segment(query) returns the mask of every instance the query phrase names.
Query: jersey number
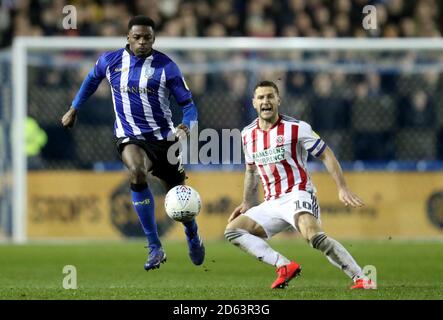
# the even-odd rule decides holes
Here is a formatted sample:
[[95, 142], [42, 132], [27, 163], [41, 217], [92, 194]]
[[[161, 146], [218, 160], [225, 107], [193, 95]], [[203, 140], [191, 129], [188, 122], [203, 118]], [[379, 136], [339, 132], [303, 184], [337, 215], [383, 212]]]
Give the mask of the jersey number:
[[294, 202], [296, 207], [295, 206], [295, 210], [299, 210], [303, 208], [302, 207], [305, 209], [310, 210], [312, 209], [312, 205], [308, 202], [306, 201], [302, 201], [300, 204], [300, 200], [298, 200]]

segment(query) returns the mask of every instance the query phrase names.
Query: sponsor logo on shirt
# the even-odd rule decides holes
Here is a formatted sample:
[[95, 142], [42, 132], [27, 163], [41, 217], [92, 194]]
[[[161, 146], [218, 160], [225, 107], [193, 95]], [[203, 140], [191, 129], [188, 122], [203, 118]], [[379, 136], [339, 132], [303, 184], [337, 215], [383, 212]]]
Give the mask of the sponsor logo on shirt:
[[280, 136], [277, 136], [276, 140], [277, 146], [281, 146], [284, 145], [285, 140], [283, 135], [278, 135]]
[[144, 87], [132, 86], [113, 86], [114, 90], [123, 93], [134, 93], [145, 94], [154, 93], [154, 90], [148, 87]]
[[258, 151], [252, 154], [253, 160], [256, 164], [265, 165], [272, 163], [276, 163], [280, 162], [285, 159], [285, 148], [284, 146], [280, 146], [275, 148], [270, 148], [262, 151]]
[[150, 68], [146, 68], [145, 71], [144, 77], [148, 79], [154, 74], [155, 70], [155, 68], [148, 67]]
[[125, 67], [127, 68], [115, 68], [114, 71], [117, 72], [124, 72], [128, 71], [129, 68]]

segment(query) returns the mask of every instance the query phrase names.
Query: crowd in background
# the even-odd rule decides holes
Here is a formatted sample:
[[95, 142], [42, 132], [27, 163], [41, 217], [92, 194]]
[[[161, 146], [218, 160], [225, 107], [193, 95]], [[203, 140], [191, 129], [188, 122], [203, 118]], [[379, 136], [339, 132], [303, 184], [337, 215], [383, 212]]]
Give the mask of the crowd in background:
[[[443, 159], [443, 95], [439, 89], [443, 87], [443, 75], [437, 70], [415, 73], [408, 73], [368, 71], [348, 73], [338, 71], [320, 72], [313, 70], [287, 70], [270, 72], [245, 70], [226, 72], [197, 72], [184, 68], [186, 77], [199, 110], [201, 128], [241, 128], [251, 120], [250, 97], [251, 82], [264, 77], [276, 81], [284, 96], [282, 111], [310, 123], [336, 151], [342, 160], [428, 160]], [[104, 0], [96, 1], [2, 0], [0, 12], [0, 47], [9, 47], [14, 36], [124, 36], [127, 32], [127, 22], [134, 14], [144, 14], [154, 19], [157, 25], [157, 36], [172, 37], [214, 37], [237, 36], [272, 37], [441, 37], [443, 29], [443, 5], [435, 0], [390, 0], [378, 1], [356, 0], [201, 0], [138, 0], [126, 1]], [[67, 68], [44, 68], [44, 72], [31, 71], [31, 75], [40, 87], [30, 88], [29, 114], [37, 119], [49, 136], [48, 143], [42, 154], [50, 163], [66, 163], [66, 159], [78, 158], [81, 167], [87, 168], [95, 161], [115, 159], [115, 153], [111, 145], [113, 117], [109, 89], [103, 86], [91, 99], [78, 123], [82, 129], [60, 135], [58, 119], [72, 99], [87, 71], [73, 73]], [[377, 30], [365, 30], [362, 26], [362, 9], [367, 4], [376, 5]], [[66, 30], [62, 28], [63, 7], [68, 4], [77, 7], [77, 30]], [[195, 62], [209, 63], [213, 58], [195, 52], [187, 56], [177, 56], [180, 67]], [[242, 53], [232, 56], [222, 55], [214, 58], [227, 62], [236, 60], [240, 63], [255, 58]], [[277, 58], [296, 61], [310, 58], [293, 54]], [[409, 54], [400, 58], [414, 61], [422, 58]], [[94, 146], [95, 154], [84, 147], [89, 143]], [[433, 56], [431, 60], [443, 63], [441, 56]], [[106, 142], [96, 146], [96, 138]], [[393, 62], [400, 60], [390, 57]]]
[[[281, 112], [308, 122], [328, 143], [342, 160], [388, 161], [393, 159], [414, 161], [443, 159], [443, 79], [441, 71], [431, 70], [414, 73], [403, 73], [396, 71], [379, 72], [371, 71], [346, 73], [339, 70], [327, 71], [311, 70], [275, 71], [262, 69], [208, 72], [186, 72], [185, 76], [199, 111], [199, 129], [211, 128], [216, 130], [242, 128], [256, 117], [251, 105], [252, 87], [258, 79], [270, 79], [276, 82], [283, 98]], [[82, 109], [75, 130], [71, 131], [60, 130], [60, 118], [70, 104], [84, 77], [94, 62], [91, 58], [80, 73], [68, 68], [42, 66], [31, 68], [31, 82], [39, 84], [29, 88], [29, 114], [37, 120], [49, 136], [47, 147], [43, 149], [43, 156], [55, 163], [66, 165], [67, 161], [88, 169], [93, 162], [116, 160], [112, 134], [114, 116], [109, 88], [105, 81]], [[175, 120], [180, 120], [180, 107], [173, 106]], [[183, 58], [180, 64], [185, 69], [191, 59]], [[211, 60], [206, 57], [209, 64]]]
[[[107, 0], [79, 0], [75, 1], [55, 0], [2, 0], [0, 15], [0, 46], [10, 46], [13, 36], [59, 35], [82, 36], [120, 36], [126, 34], [127, 22], [132, 15], [143, 14], [152, 17], [158, 26], [158, 36], [197, 37], [213, 36], [298, 37], [438, 37], [442, 35], [443, 6], [436, 0], [379, 0], [375, 1], [363, 0], [204, 0], [131, 0], [127, 1]], [[377, 10], [377, 30], [368, 30], [362, 28], [363, 7], [368, 4], [375, 5]], [[65, 5], [74, 5], [77, 11], [77, 30], [65, 30], [62, 25], [63, 9]]]

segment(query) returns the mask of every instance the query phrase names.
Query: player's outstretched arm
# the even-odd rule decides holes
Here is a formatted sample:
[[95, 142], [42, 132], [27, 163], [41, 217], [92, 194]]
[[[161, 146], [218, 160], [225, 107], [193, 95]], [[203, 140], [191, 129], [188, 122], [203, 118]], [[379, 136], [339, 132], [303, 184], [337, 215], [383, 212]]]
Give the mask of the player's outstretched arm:
[[71, 128], [74, 126], [76, 118], [77, 112], [77, 110], [73, 107], [71, 106], [68, 111], [64, 114], [61, 121], [64, 128]]
[[87, 76], [85, 78], [80, 88], [69, 109], [63, 116], [61, 121], [64, 128], [70, 128], [74, 126], [76, 118], [77, 111], [97, 89], [105, 75], [106, 62], [103, 54], [97, 62], [95, 67], [91, 69]]
[[176, 127], [176, 131], [175, 135], [178, 139], [182, 139], [185, 138], [190, 135], [190, 130], [185, 124], [181, 123]]
[[180, 139], [184, 138], [190, 135], [190, 131], [195, 123], [197, 122], [198, 116], [198, 112], [196, 107], [192, 99], [188, 99], [190, 100], [185, 101], [183, 105], [183, 118], [182, 123], [177, 126], [176, 129], [176, 136], [179, 140]]
[[351, 192], [347, 186], [341, 167], [332, 150], [328, 146], [319, 157], [321, 159], [327, 170], [333, 178], [338, 188], [339, 192], [338, 196], [341, 202], [342, 202], [347, 206], [356, 207], [360, 207], [364, 205], [363, 201], [356, 195]]
[[165, 67], [166, 77], [166, 85], [169, 90], [174, 97], [178, 104], [182, 108], [183, 116], [182, 123], [176, 127], [176, 131], [175, 136], [179, 139], [184, 138], [190, 134], [190, 130], [192, 130], [192, 124], [196, 122], [198, 118], [198, 111], [196, 106], [193, 101], [191, 92], [185, 81], [185, 80], [177, 64], [171, 60], [171, 62]]
[[258, 204], [258, 189], [259, 181], [256, 166], [247, 164], [246, 169], [244, 182], [244, 186], [243, 201], [240, 205], [236, 207], [229, 217], [228, 222], [230, 222], [236, 218], [236, 217], [245, 212], [250, 208]]

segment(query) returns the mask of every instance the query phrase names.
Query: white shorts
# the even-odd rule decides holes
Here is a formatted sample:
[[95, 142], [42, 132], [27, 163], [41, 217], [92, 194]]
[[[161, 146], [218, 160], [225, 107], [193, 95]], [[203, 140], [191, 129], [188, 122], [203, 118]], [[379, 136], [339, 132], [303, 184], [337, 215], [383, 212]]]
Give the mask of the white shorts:
[[266, 201], [257, 206], [251, 208], [244, 213], [247, 216], [263, 227], [268, 237], [269, 238], [278, 233], [287, 229], [291, 226], [298, 231], [295, 221], [299, 213], [306, 212], [311, 214], [320, 222], [320, 209], [315, 195], [309, 192], [303, 191], [295, 191], [278, 198], [278, 199]]

